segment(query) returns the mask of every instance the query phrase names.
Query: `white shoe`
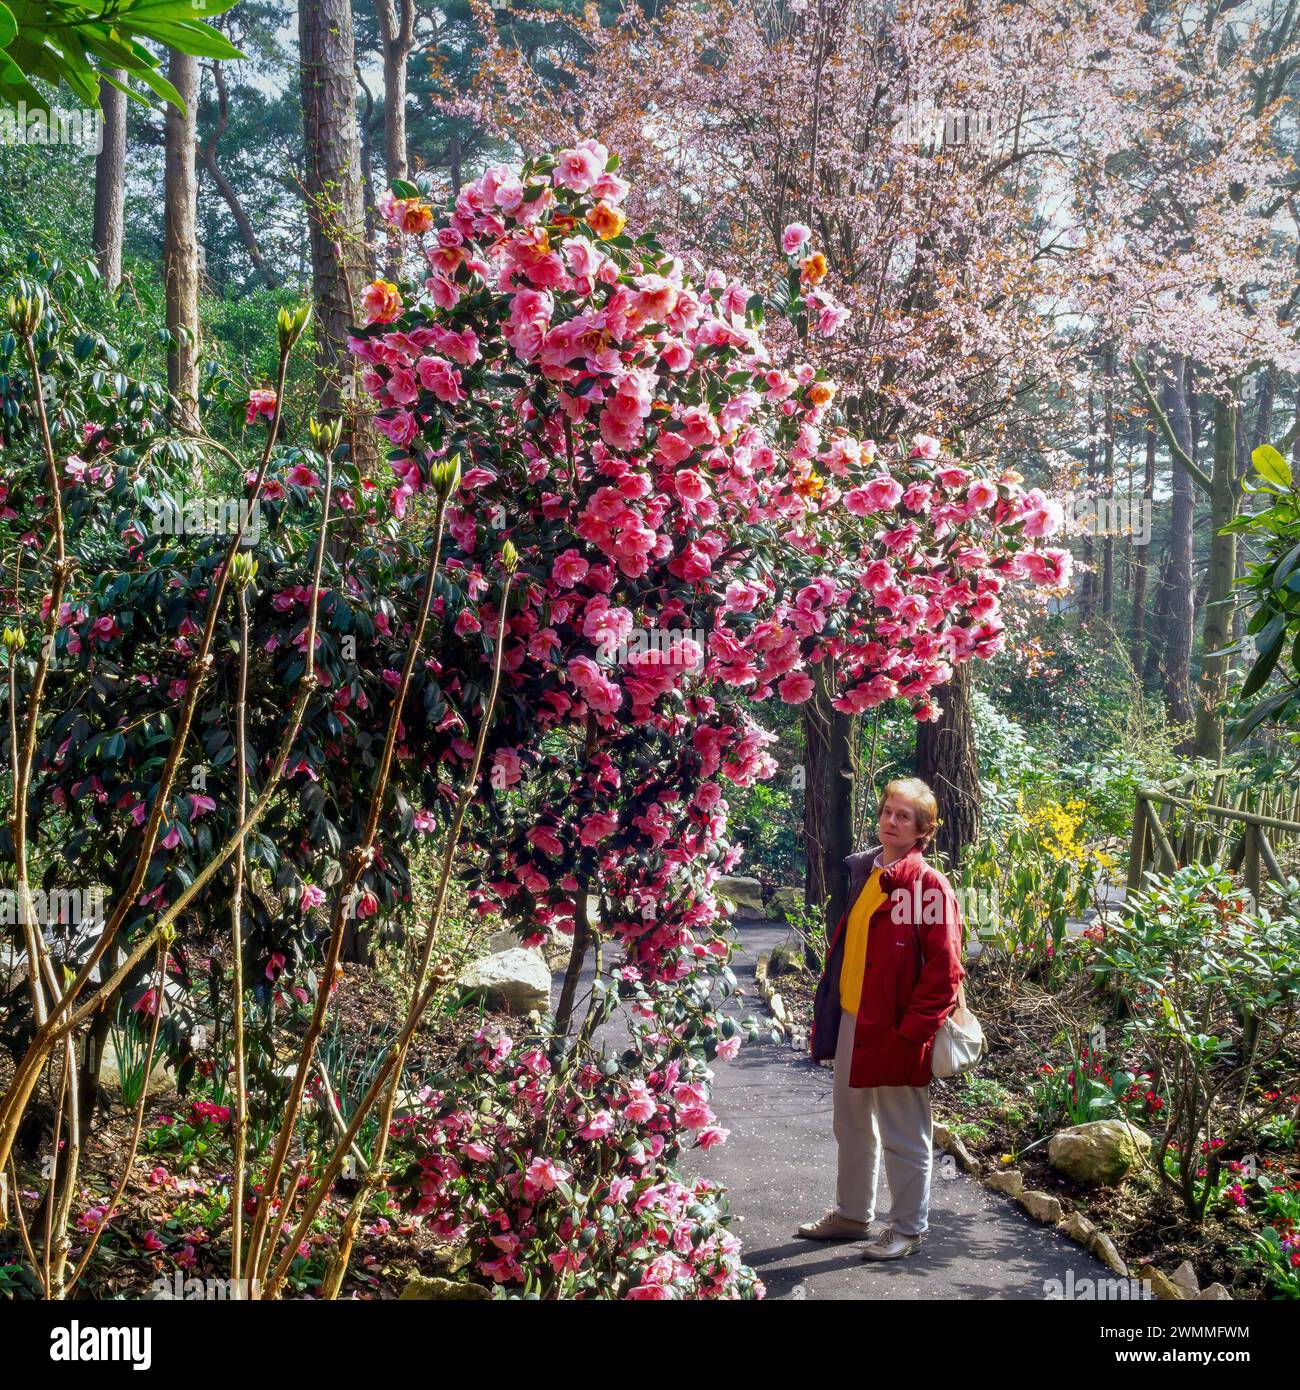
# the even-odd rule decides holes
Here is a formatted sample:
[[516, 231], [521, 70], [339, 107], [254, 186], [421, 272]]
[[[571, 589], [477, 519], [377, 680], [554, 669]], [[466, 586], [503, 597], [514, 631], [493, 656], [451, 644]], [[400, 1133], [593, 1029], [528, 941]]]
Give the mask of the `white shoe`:
[[798, 1227], [796, 1234], [798, 1238], [814, 1240], [857, 1240], [869, 1238], [873, 1223], [859, 1221], [844, 1217], [833, 1208], [816, 1221], [804, 1223]]
[[922, 1243], [922, 1236], [908, 1236], [897, 1233], [887, 1226], [873, 1237], [864, 1248], [862, 1254], [863, 1260], [889, 1260], [902, 1258], [919, 1249]]

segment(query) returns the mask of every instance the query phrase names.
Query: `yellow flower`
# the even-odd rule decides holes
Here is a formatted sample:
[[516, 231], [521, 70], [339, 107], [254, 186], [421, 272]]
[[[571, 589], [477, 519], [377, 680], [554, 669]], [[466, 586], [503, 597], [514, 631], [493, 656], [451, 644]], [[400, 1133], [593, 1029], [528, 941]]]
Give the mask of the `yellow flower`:
[[829, 271], [825, 256], [821, 252], [816, 252], [801, 262], [800, 267], [801, 279], [806, 283], [815, 285], [821, 282]]
[[618, 236], [622, 231], [626, 221], [625, 214], [602, 200], [587, 214], [586, 221], [600, 239], [608, 241]]

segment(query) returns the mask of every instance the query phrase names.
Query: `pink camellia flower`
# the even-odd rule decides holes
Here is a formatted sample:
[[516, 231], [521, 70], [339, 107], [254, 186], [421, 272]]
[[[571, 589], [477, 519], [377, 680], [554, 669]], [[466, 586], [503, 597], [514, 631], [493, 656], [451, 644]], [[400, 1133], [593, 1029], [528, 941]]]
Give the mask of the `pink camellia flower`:
[[108, 1207], [99, 1205], [90, 1207], [80, 1214], [75, 1224], [78, 1230], [89, 1233], [96, 1231], [103, 1223], [108, 1213]]
[[304, 912], [314, 909], [325, 902], [325, 894], [323, 889], [316, 885], [310, 884], [304, 884], [299, 896], [299, 909]]
[[142, 1243], [145, 1250], [151, 1252], [156, 1252], [164, 1249], [164, 1243], [156, 1230], [150, 1229], [144, 1236]]
[[365, 919], [375, 914], [379, 908], [379, 901], [376, 895], [371, 891], [367, 890], [360, 895], [356, 902], [355, 912], [358, 919]]
[[579, 1137], [585, 1139], [593, 1139], [604, 1138], [614, 1131], [614, 1116], [607, 1110], [600, 1110], [590, 1117], [586, 1123], [579, 1131]]
[[433, 393], [441, 402], [454, 403], [467, 399], [461, 385], [462, 379], [460, 371], [443, 358], [431, 355], [420, 358], [418, 369], [421, 386]]
[[526, 1197], [530, 1202], [543, 1193], [553, 1191], [559, 1182], [567, 1182], [571, 1176], [571, 1172], [563, 1166], [546, 1157], [538, 1156], [532, 1159], [526, 1170], [523, 1181], [523, 1190]]
[[396, 285], [381, 279], [376, 279], [365, 288], [362, 298], [362, 306], [364, 318], [367, 324], [392, 322], [402, 313], [402, 302], [400, 293]]
[[274, 419], [277, 403], [277, 396], [274, 390], [266, 388], [259, 388], [250, 391], [246, 409], [246, 425], [252, 425], [260, 415], [268, 420]]
[[798, 704], [808, 701], [814, 690], [814, 683], [811, 677], [802, 672], [791, 672], [778, 683], [777, 690], [781, 700], [788, 704]]
[[503, 789], [516, 785], [521, 780], [522, 770], [521, 758], [516, 748], [499, 749], [494, 756], [491, 774], [491, 783], [494, 788]]
[[932, 460], [937, 458], [941, 450], [939, 439], [919, 433], [914, 436], [911, 457]]
[[976, 479], [969, 487], [967, 495], [968, 504], [973, 508], [983, 510], [995, 505], [998, 499], [997, 489], [995, 485], [986, 479]]
[[783, 230], [781, 242], [783, 253], [789, 256], [796, 254], [811, 239], [811, 230], [807, 225], [800, 223], [791, 223]]
[[557, 585], [562, 588], [570, 588], [582, 582], [587, 576], [589, 565], [576, 549], [569, 548], [557, 556], [552, 568], [552, 577]]

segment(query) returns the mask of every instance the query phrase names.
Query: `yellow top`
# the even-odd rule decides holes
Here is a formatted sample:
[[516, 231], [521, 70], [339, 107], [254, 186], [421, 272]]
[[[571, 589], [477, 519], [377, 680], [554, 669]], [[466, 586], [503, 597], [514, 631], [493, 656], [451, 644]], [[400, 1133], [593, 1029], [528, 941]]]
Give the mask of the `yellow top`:
[[880, 885], [881, 869], [877, 868], [872, 872], [857, 898], [848, 916], [840, 980], [840, 998], [842, 1010], [857, 1015], [864, 979], [868, 936], [871, 917], [885, 900], [885, 895]]

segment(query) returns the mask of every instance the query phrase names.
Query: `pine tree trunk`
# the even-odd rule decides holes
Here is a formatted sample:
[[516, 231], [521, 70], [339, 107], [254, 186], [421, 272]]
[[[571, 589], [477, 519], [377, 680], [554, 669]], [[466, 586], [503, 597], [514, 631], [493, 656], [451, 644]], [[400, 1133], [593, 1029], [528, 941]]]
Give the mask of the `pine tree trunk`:
[[1135, 673], [1141, 674], [1145, 666], [1147, 585], [1151, 537], [1147, 529], [1147, 519], [1153, 498], [1156, 460], [1156, 428], [1149, 423], [1146, 428], [1142, 518], [1142, 535], [1147, 543], [1140, 545], [1135, 534], [1133, 547], [1134, 563], [1132, 593], [1132, 616], [1130, 650], [1130, 663]]
[[[1190, 724], [1194, 718], [1191, 690], [1190, 659], [1194, 617], [1193, 594], [1193, 530], [1195, 506], [1194, 481], [1178, 463], [1171, 463], [1171, 504], [1168, 558], [1162, 576], [1162, 619], [1160, 669], [1169, 719], [1178, 724]], [[1178, 357], [1166, 393], [1165, 413], [1181, 446], [1194, 458], [1185, 386], [1185, 360]], [[1190, 751], [1189, 741], [1184, 741], [1183, 751]]]
[[951, 681], [936, 692], [941, 714], [936, 720], [918, 723], [914, 764], [915, 774], [930, 785], [936, 796], [939, 809], [939, 827], [930, 852], [950, 870], [958, 868], [963, 851], [977, 840], [980, 827], [981, 799], [972, 712], [973, 662], [957, 664]]
[[[126, 95], [106, 81], [100, 81], [100, 97], [103, 125], [103, 144], [96, 157], [92, 245], [101, 276], [109, 290], [116, 289], [121, 280], [124, 227], [124, 198], [126, 143]], [[109, 74], [120, 82], [126, 80], [122, 69], [112, 69]]]
[[827, 928], [832, 930], [846, 906], [847, 885], [842, 861], [853, 849], [854, 780], [851, 753], [853, 718], [832, 708], [824, 662], [816, 668], [814, 694], [804, 707], [805, 779], [806, 900], [810, 906], [824, 904]]
[[323, 413], [345, 415], [355, 463], [364, 475], [376, 470], [379, 455], [372, 432], [358, 415], [355, 365], [345, 343], [349, 329], [359, 321], [361, 296], [368, 273], [362, 198], [362, 171], [355, 93], [353, 24], [350, 0], [318, 0], [298, 7], [307, 196], [318, 351], [318, 387]]
[[1235, 517], [1238, 492], [1236, 472], [1237, 434], [1237, 408], [1234, 400], [1216, 398], [1214, 410], [1214, 452], [1211, 500], [1211, 532], [1209, 562], [1209, 582], [1203, 629], [1204, 646], [1197, 700], [1195, 752], [1199, 756], [1220, 764], [1223, 754], [1223, 727], [1219, 707], [1225, 698], [1228, 658], [1218, 654], [1230, 642], [1236, 572], [1236, 533], [1222, 531]]
[[196, 123], [199, 84], [197, 58], [172, 51], [167, 76], [185, 103], [184, 113], [169, 103], [165, 118], [164, 246], [163, 253], [167, 326], [174, 339], [168, 353], [168, 386], [177, 403], [176, 425], [185, 432], [198, 433], [199, 353], [199, 264], [197, 234]]

